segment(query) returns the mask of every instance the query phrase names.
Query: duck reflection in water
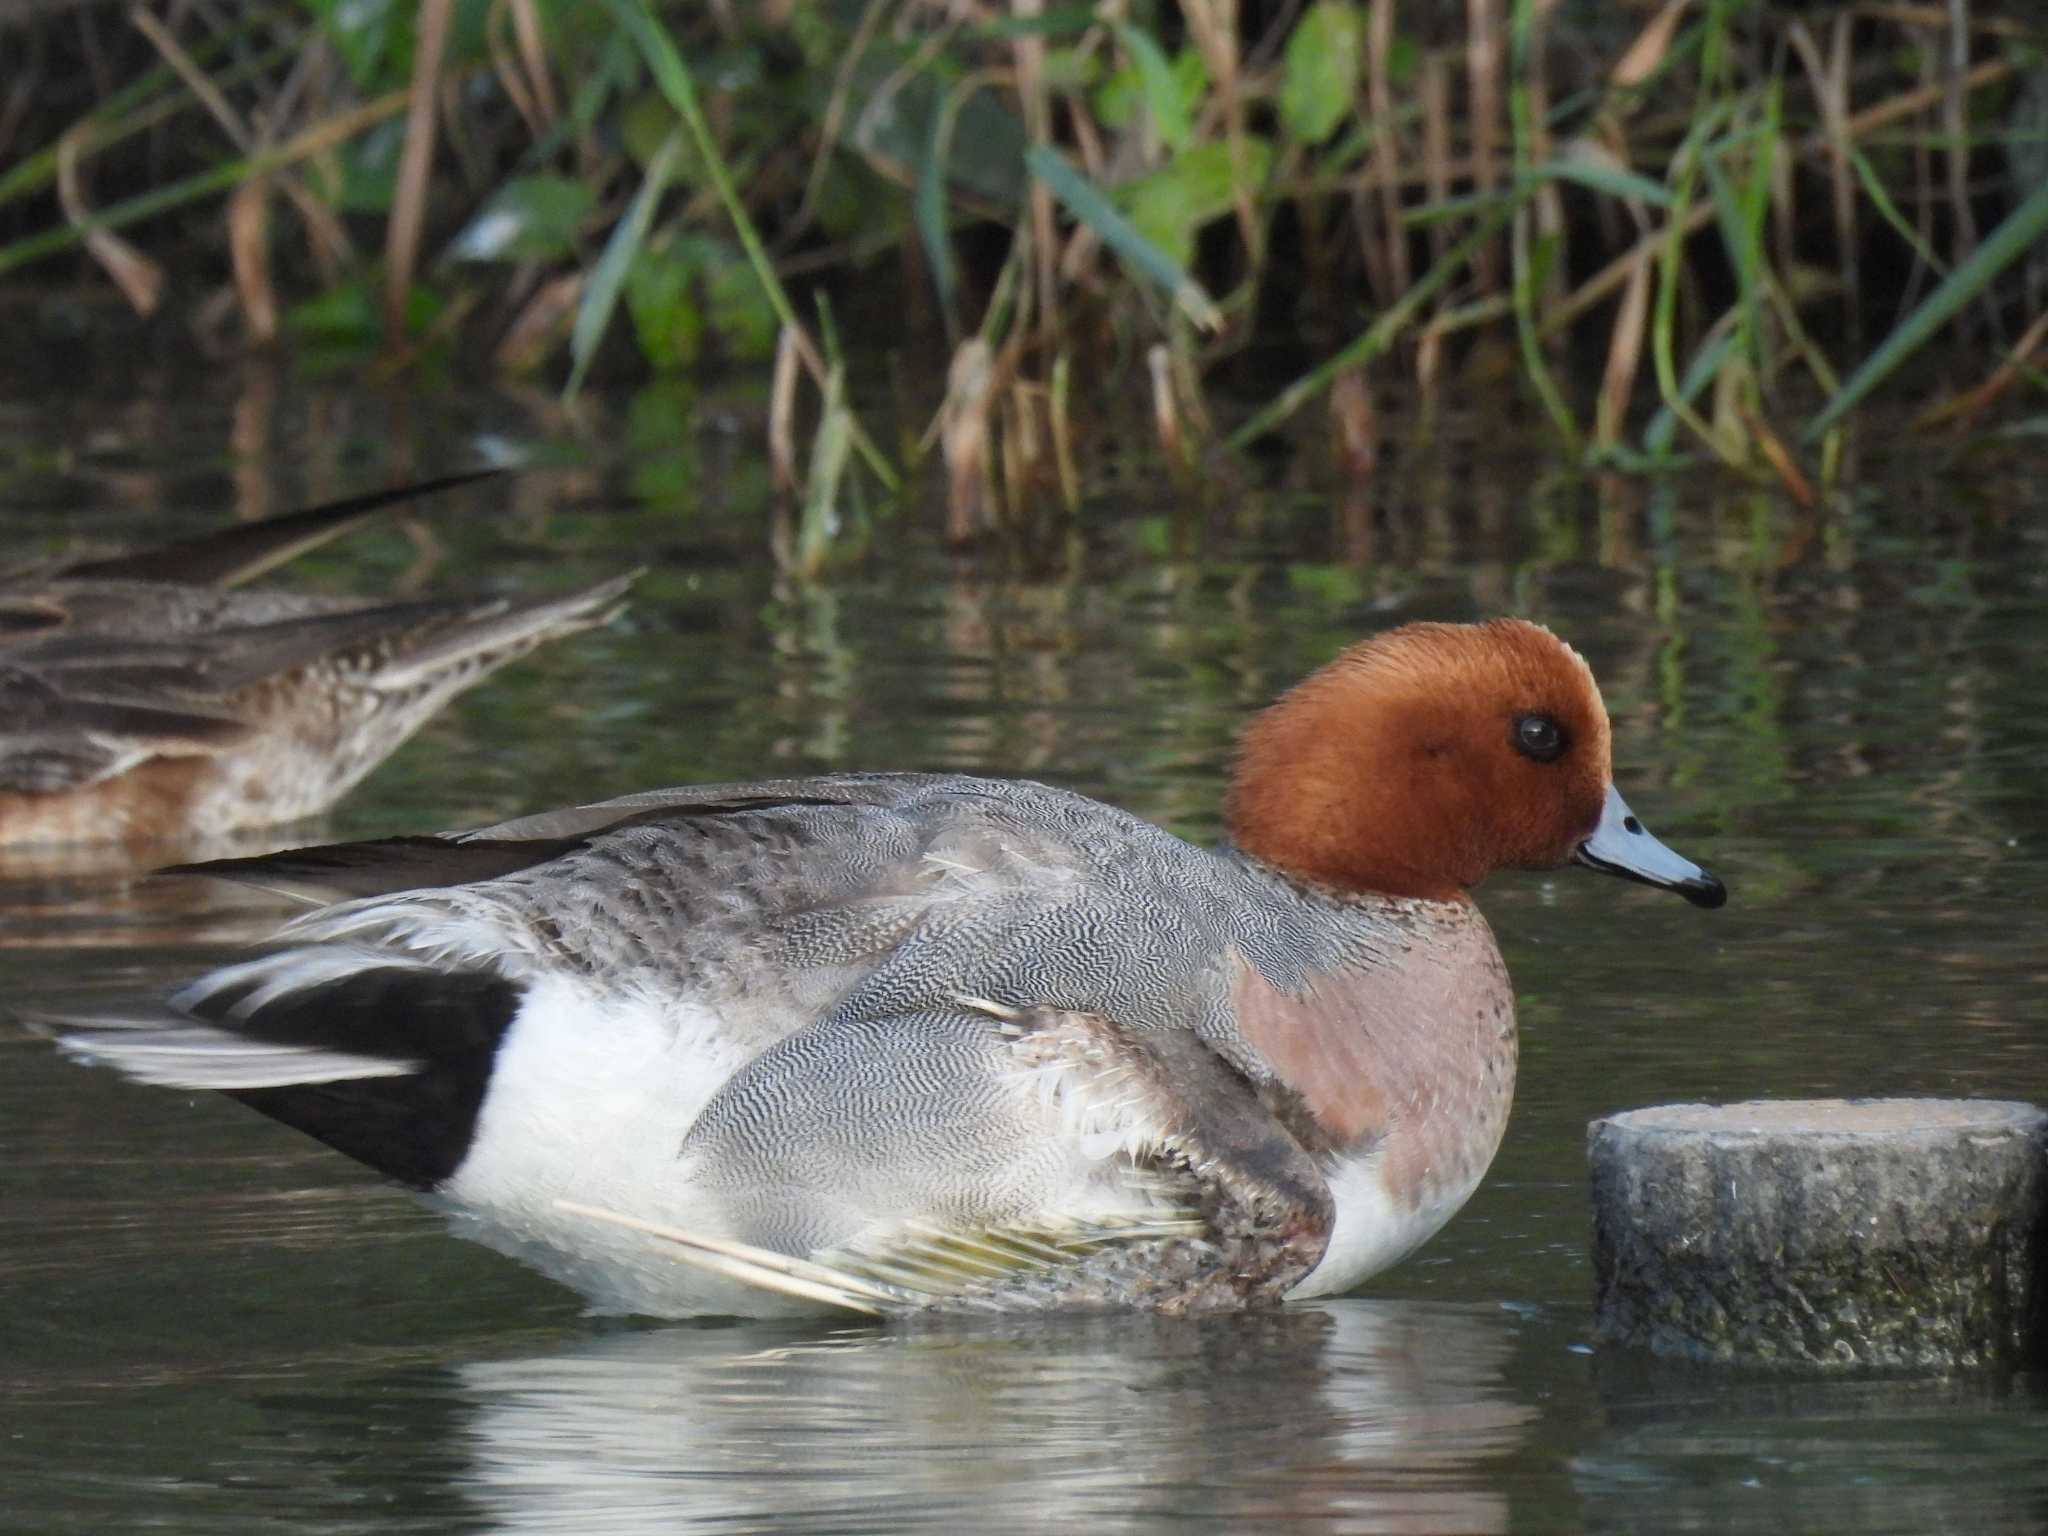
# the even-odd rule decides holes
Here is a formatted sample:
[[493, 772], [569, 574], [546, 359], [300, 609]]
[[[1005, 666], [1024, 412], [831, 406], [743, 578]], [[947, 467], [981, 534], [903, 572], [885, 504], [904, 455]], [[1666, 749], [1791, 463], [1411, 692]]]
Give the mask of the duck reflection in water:
[[747, 1346], [768, 1331], [688, 1328], [610, 1333], [562, 1353], [461, 1366], [457, 1391], [469, 1401], [466, 1494], [497, 1532], [586, 1531], [628, 1536], [697, 1527], [784, 1530], [1213, 1528], [1483, 1534], [1507, 1529], [1509, 1508], [1493, 1474], [1536, 1411], [1512, 1399], [1501, 1373], [1512, 1347], [1511, 1321], [1497, 1310], [1398, 1302], [1348, 1301], [1190, 1321], [1143, 1315], [937, 1322]]

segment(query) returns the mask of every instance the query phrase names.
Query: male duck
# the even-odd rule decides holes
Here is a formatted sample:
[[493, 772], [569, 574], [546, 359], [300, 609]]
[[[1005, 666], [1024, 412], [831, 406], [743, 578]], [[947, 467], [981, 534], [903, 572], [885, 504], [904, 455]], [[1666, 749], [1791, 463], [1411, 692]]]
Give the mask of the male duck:
[[100, 842], [152, 843], [173, 837], [206, 836], [302, 818], [323, 810], [388, 756], [454, 696], [544, 642], [604, 623], [616, 613], [630, 576], [545, 599], [466, 598], [383, 604], [238, 586], [338, 534], [393, 503], [497, 473], [486, 470], [358, 497], [127, 555], [49, 564], [0, 574], [0, 846]]
[[581, 1289], [602, 1308], [674, 1316], [825, 1306], [882, 1314], [933, 1308], [1231, 1307], [1342, 1292], [1422, 1244], [1469, 1197], [1496, 1152], [1517, 1065], [1513, 997], [1498, 948], [1467, 890], [1498, 868], [1583, 864], [1721, 905], [1722, 884], [1648, 835], [1611, 784], [1609, 720], [1578, 654], [1534, 623], [1402, 627], [1354, 646], [1283, 697], [1245, 731], [1228, 801], [1229, 844], [1204, 851], [1108, 805], [1040, 784], [949, 775], [853, 774], [654, 791], [460, 834], [341, 845], [193, 868], [334, 901], [286, 926], [273, 952], [205, 975], [154, 1018], [100, 1022], [64, 1042], [150, 1083], [219, 1089], [438, 1199], [467, 1232]]

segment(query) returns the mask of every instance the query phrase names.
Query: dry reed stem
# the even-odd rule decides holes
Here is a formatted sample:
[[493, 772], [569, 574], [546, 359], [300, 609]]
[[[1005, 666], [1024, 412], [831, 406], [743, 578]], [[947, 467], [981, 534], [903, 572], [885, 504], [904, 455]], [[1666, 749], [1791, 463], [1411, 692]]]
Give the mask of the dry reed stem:
[[1857, 203], [1847, 135], [1851, 112], [1852, 22], [1846, 14], [1836, 17], [1831, 34], [1831, 54], [1829, 62], [1829, 89], [1841, 116], [1834, 136], [1839, 135], [1839, 164], [1834, 175], [1835, 218], [1847, 293], [1847, 311], [1854, 326], [1860, 313], [1860, 245], [1857, 227]]
[[1938, 402], [1915, 417], [1912, 424], [1916, 430], [1928, 430], [1949, 421], [1958, 433], [1968, 431], [1985, 410], [2017, 382], [2048, 339], [2048, 311], [2037, 316], [2010, 353], [1987, 378], [1967, 392]]
[[[1557, 305], [1549, 309], [1539, 320], [1538, 332], [1546, 337], [1561, 331], [1628, 281], [1633, 265], [1647, 252], [1653, 254], [1672, 236], [1667, 224], [1646, 232], [1630, 250], [1615, 258]], [[1707, 226], [1716, 215], [1711, 201], [1699, 201], [1689, 208], [1680, 225], [1679, 238], [1688, 238]]]
[[893, 0], [869, 0], [836, 72], [831, 93], [818, 130], [818, 144], [796, 214], [790, 219], [781, 243], [785, 245], [812, 222], [852, 93], [854, 74]]
[[89, 118], [69, 130], [60, 138], [57, 148], [56, 180], [60, 206], [67, 220], [81, 231], [85, 248], [114, 281], [136, 312], [146, 317], [154, 313], [160, 303], [167, 278], [162, 268], [131, 244], [109, 230], [94, 226], [92, 210], [86, 205], [78, 165], [90, 145], [94, 126]]
[[[1526, 43], [1526, 83], [1529, 141], [1527, 148], [1530, 165], [1544, 165], [1551, 157], [1548, 125], [1549, 101], [1545, 46], [1549, 21], [1559, 0], [1533, 0]], [[1533, 195], [1535, 231], [1541, 239], [1552, 243], [1552, 256], [1547, 265], [1541, 298], [1546, 305], [1563, 297], [1565, 276], [1569, 268], [1568, 237], [1561, 191], [1556, 179], [1540, 182]]]
[[269, 247], [270, 179], [259, 175], [242, 182], [230, 195], [227, 206], [227, 223], [232, 273], [246, 333], [258, 346], [274, 342], [278, 331], [278, 309], [271, 277]]
[[948, 481], [947, 534], [955, 542], [967, 542], [981, 530], [985, 521], [991, 411], [997, 371], [989, 343], [978, 335], [961, 342], [949, 364], [946, 396], [941, 412], [940, 445]]
[[1837, 18], [1829, 57], [1825, 60], [1804, 21], [1796, 18], [1787, 29], [1786, 38], [1806, 72], [1821, 117], [1829, 167], [1834, 225], [1849, 314], [1857, 313], [1858, 272], [1854, 180], [1851, 162], [1850, 118], [1847, 75], [1846, 18]]
[[[1048, 334], [1057, 329], [1058, 305], [1056, 262], [1059, 247], [1051, 191], [1040, 178], [1031, 177], [1027, 191], [1033, 268], [1038, 312]], [[1044, 82], [1045, 43], [1042, 35], [1027, 30], [1018, 34], [1011, 44], [1027, 140], [1034, 146], [1047, 146], [1051, 141], [1049, 102]], [[1012, 15], [1022, 23], [1043, 17], [1043, 0], [1011, 0]], [[1026, 293], [1020, 293], [1020, 320], [1024, 314]]]
[[1651, 248], [1645, 247], [1630, 268], [1614, 322], [1596, 412], [1595, 443], [1610, 449], [1619, 443], [1634, 390], [1648, 329], [1653, 258]]
[[[1914, 181], [1914, 216], [1917, 239], [1914, 249], [1914, 259], [1896, 309], [1894, 324], [1903, 319], [1917, 301], [1929, 268], [1921, 252], [1932, 250], [1933, 223], [1936, 204], [1932, 153], [1924, 138], [1916, 135], [1911, 146]], [[1921, 76], [1931, 86], [1934, 82], [1938, 65], [1922, 50], [1920, 62]]]
[[[1485, 197], [1499, 184], [1499, 127], [1502, 108], [1500, 77], [1502, 20], [1498, 0], [1467, 0], [1467, 34], [1466, 55], [1469, 98], [1467, 103], [1471, 137], [1472, 180], [1475, 193]], [[1499, 286], [1501, 261], [1498, 243], [1491, 240], [1476, 253], [1472, 268], [1481, 289], [1493, 289]]]
[[1659, 69], [1668, 53], [1678, 25], [1691, 5], [1692, 0], [1669, 0], [1643, 28], [1608, 73], [1610, 87], [1625, 90], [1639, 86]]
[[[1423, 194], [1431, 204], [1441, 204], [1449, 199], [1451, 182], [1451, 102], [1449, 61], [1442, 53], [1431, 51], [1423, 57], [1420, 80], [1423, 133]], [[1427, 236], [1432, 261], [1442, 260], [1449, 244], [1449, 231], [1443, 220], [1432, 222]]]
[[[1937, 31], [1949, 24], [1949, 14], [1943, 6], [1896, 3], [1865, 3], [1852, 6], [1846, 15]], [[2003, 17], [1966, 17], [1963, 21], [1970, 31], [1987, 35], [2026, 39], [2039, 37], [2041, 24]]]
[[486, 16], [485, 39], [498, 83], [525, 126], [530, 137], [537, 139], [546, 131], [539, 105], [529, 86], [524, 65], [517, 54], [515, 41], [511, 34], [510, 0], [494, 0]]
[[[278, 315], [269, 262], [268, 177], [256, 176], [242, 182], [230, 195], [225, 212], [233, 283], [247, 336], [261, 346], [276, 339]], [[141, 32], [237, 149], [246, 154], [257, 147], [250, 129], [214, 83], [155, 16], [139, 6], [129, 12], [130, 23]]]
[[224, 129], [238, 148], [246, 152], [252, 147], [252, 137], [244, 123], [212, 80], [201, 70], [158, 19], [138, 5], [129, 12], [129, 22], [147, 38], [186, 87]]
[[[582, 294], [586, 274], [578, 271], [558, 275], [542, 283], [525, 303], [501, 339], [493, 355], [493, 364], [500, 372], [526, 373], [542, 365], [570, 324]], [[436, 328], [446, 328], [440, 321]]]
[[1206, 442], [1213, 437], [1213, 419], [1206, 402], [1196, 355], [1185, 327], [1177, 325], [1173, 328], [1169, 352], [1176, 395], [1182, 417], [1193, 427], [1197, 441]]
[[1348, 368], [1339, 372], [1331, 382], [1329, 405], [1333, 438], [1333, 454], [1338, 471], [1350, 487], [1357, 487], [1370, 480], [1378, 464], [1380, 442], [1377, 418], [1363, 368]]
[[796, 465], [795, 424], [797, 389], [801, 366], [800, 349], [795, 329], [785, 325], [779, 329], [769, 400], [768, 435], [773, 490], [778, 497], [791, 501], [800, 493], [801, 485]]
[[384, 312], [387, 345], [397, 349], [404, 339], [407, 302], [414, 279], [424, 228], [425, 210], [436, 137], [436, 97], [454, 0], [420, 0], [411, 84], [407, 95], [407, 122], [386, 236]]
[[1061, 352], [1054, 361], [1049, 396], [1049, 416], [1056, 468], [1062, 500], [1070, 516], [1078, 513], [1081, 500], [1080, 481], [1074, 452], [1069, 411], [1070, 391], [1070, 360], [1067, 353]]
[[1394, 0], [1373, 0], [1367, 35], [1368, 99], [1372, 119], [1373, 157], [1372, 178], [1377, 184], [1387, 247], [1387, 266], [1394, 293], [1406, 291], [1411, 280], [1407, 230], [1401, 219], [1401, 201], [1396, 168], [1402, 156], [1394, 131], [1395, 110], [1388, 70], [1394, 39]]
[[[270, 123], [252, 129], [161, 21], [139, 6], [130, 12], [130, 22], [140, 31], [221, 128], [232, 144], [246, 156], [266, 150], [275, 135]], [[337, 213], [311, 193], [296, 175], [278, 176], [277, 185], [293, 203], [305, 227], [311, 253], [325, 280], [333, 282], [353, 251]], [[267, 342], [275, 333], [275, 306], [273, 300], [268, 326], [250, 315], [245, 305], [245, 317], [252, 335]], [[235, 269], [238, 294], [246, 291], [244, 269], [237, 258]], [[235, 255], [236, 216], [231, 206], [229, 217], [231, 255]], [[280, 92], [272, 123], [282, 120], [284, 92]], [[296, 69], [294, 79], [304, 78]], [[267, 208], [263, 223], [267, 232]]]
[[[1941, 101], [1952, 84], [1965, 95], [2002, 80], [2013, 72], [2014, 62], [2004, 58], [1989, 60], [1970, 69], [1954, 83], [1938, 79], [1926, 85], [1909, 90], [1866, 109], [1849, 119], [1848, 132], [1852, 140], [1861, 140], [1899, 120], [1917, 115]], [[1811, 152], [1825, 150], [1825, 131], [1812, 135], [1805, 147]]]
[[1802, 510], [1810, 510], [1817, 505], [1818, 498], [1812, 485], [1779, 435], [1747, 401], [1737, 399], [1735, 409], [1762, 456], [1779, 478], [1785, 490]]
[[1178, 469], [1186, 466], [1186, 450], [1173, 385], [1169, 350], [1163, 343], [1155, 343], [1147, 349], [1146, 359], [1151, 388], [1156, 437], [1170, 467]]
[[1245, 175], [1246, 164], [1244, 106], [1238, 73], [1238, 0], [1181, 0], [1181, 10], [1215, 87], [1232, 168], [1233, 204], [1248, 262], [1255, 272], [1263, 262], [1265, 224], [1254, 206], [1254, 191]]
[[1943, 51], [1943, 81], [1942, 122], [1947, 145], [1946, 157], [1952, 216], [1954, 220], [1951, 249], [1958, 267], [1976, 250], [1978, 234], [1969, 191], [1969, 163], [1971, 151], [1963, 78], [1968, 68], [1970, 40], [1967, 24], [1968, 0], [1949, 0], [1947, 48]]
[[511, 12], [521, 57], [524, 61], [528, 82], [537, 111], [544, 128], [551, 128], [559, 115], [559, 108], [549, 63], [544, 33], [535, 0], [510, 0]]
[[1445, 330], [1434, 320], [1421, 331], [1415, 350], [1415, 369], [1420, 413], [1425, 436], [1432, 432], [1440, 407], [1439, 385], [1441, 380]]

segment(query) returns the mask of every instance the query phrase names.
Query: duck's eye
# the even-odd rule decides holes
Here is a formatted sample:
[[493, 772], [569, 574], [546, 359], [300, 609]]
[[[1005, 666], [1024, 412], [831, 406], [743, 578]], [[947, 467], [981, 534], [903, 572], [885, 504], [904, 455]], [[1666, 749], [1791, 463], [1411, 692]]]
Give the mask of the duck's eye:
[[1566, 739], [1562, 729], [1554, 718], [1543, 714], [1529, 714], [1518, 717], [1514, 722], [1513, 741], [1517, 750], [1534, 761], [1546, 763], [1555, 761], [1565, 749]]

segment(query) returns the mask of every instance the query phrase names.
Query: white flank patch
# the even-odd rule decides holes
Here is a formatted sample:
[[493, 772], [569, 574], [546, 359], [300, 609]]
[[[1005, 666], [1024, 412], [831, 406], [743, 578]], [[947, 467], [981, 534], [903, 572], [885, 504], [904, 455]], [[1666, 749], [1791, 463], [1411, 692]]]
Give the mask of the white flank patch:
[[547, 975], [532, 983], [499, 1048], [469, 1153], [439, 1193], [457, 1213], [459, 1232], [520, 1258], [589, 1296], [600, 1310], [681, 1316], [710, 1311], [773, 1312], [743, 1288], [680, 1264], [666, 1246], [639, 1233], [594, 1222], [562, 1208], [563, 1200], [716, 1236], [727, 1230], [716, 1203], [690, 1187], [689, 1171], [679, 1162], [680, 1143], [707, 1102], [747, 1058], [715, 1011], [696, 1005], [600, 994], [573, 978]]
[[1386, 1189], [1376, 1154], [1348, 1159], [1329, 1170], [1327, 1178], [1337, 1211], [1329, 1246], [1317, 1267], [1287, 1294], [1292, 1300], [1342, 1293], [1407, 1256], [1437, 1232], [1468, 1199], [1474, 1186], [1442, 1192], [1412, 1208], [1394, 1200]]

